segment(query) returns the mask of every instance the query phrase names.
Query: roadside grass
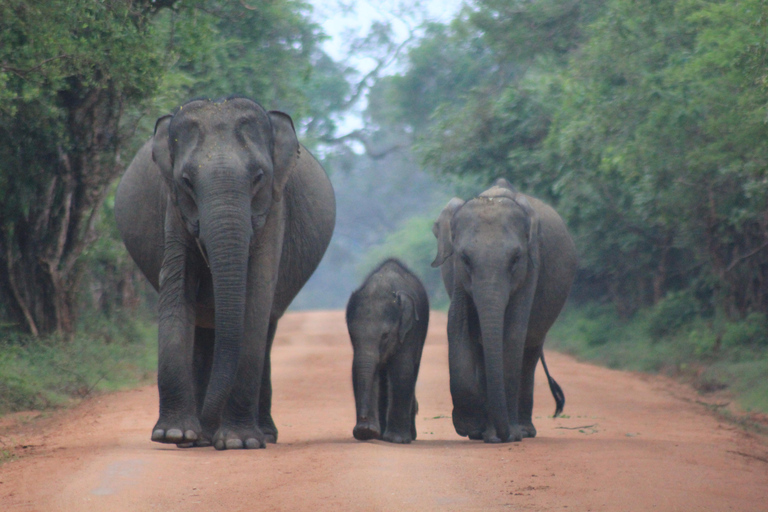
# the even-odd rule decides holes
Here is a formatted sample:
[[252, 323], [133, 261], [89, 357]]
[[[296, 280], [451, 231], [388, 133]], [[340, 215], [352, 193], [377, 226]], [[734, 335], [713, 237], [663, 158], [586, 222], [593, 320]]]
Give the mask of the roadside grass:
[[10, 330], [0, 330], [0, 415], [27, 410], [45, 410], [63, 406], [75, 400], [84, 398], [94, 393], [107, 392], [139, 385], [153, 380], [157, 364], [156, 327], [150, 320], [124, 317], [108, 319], [109, 318], [86, 318], [70, 340], [54, 336], [39, 338], [22, 335]]
[[610, 306], [587, 305], [578, 307], [569, 304], [551, 330], [547, 342], [548, 347], [610, 368], [662, 374], [675, 377], [690, 384], [703, 396], [720, 391], [727, 391], [741, 410], [747, 413], [768, 413], [768, 322], [764, 315], [752, 314], [742, 321], [728, 321], [718, 315], [704, 317], [696, 312], [685, 311], [662, 303], [656, 307], [642, 311], [629, 320], [621, 320]]

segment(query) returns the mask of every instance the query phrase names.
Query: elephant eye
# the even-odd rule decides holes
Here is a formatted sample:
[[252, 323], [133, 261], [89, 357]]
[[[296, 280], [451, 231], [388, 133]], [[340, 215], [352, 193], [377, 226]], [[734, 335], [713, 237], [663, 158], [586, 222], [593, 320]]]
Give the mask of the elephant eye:
[[256, 185], [260, 183], [265, 173], [261, 170], [257, 170], [253, 178], [253, 185]]
[[466, 254], [462, 254], [461, 256], [461, 260], [464, 265], [468, 268], [471, 268], [471, 262], [469, 256]]
[[189, 190], [193, 190], [193, 185], [191, 180], [187, 174], [183, 174], [181, 178], [181, 180], [184, 186]]

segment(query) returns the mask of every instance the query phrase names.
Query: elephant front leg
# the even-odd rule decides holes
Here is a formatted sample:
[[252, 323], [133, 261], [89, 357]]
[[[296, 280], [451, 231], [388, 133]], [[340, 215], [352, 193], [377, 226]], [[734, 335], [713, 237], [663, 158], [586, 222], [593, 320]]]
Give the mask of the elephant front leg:
[[266, 327], [260, 332], [256, 332], [246, 336], [242, 349], [236, 379], [223, 413], [220, 426], [213, 438], [214, 447], [219, 450], [230, 449], [249, 449], [262, 448], [266, 446], [267, 438], [259, 426], [259, 401], [264, 361], [266, 331]]
[[386, 426], [382, 437], [384, 441], [403, 444], [409, 443], [415, 439], [415, 433], [413, 413], [414, 409], [416, 376], [417, 371], [414, 367], [412, 355], [406, 354], [399, 354], [390, 361], [387, 371], [387, 393], [389, 404], [386, 414]]
[[166, 443], [173, 443], [186, 446], [203, 442], [202, 429], [197, 415], [193, 372], [194, 332], [195, 309], [193, 291], [196, 287], [196, 281], [183, 244], [169, 242], [166, 247], [166, 253], [161, 273], [159, 311], [158, 359], [159, 418], [152, 432], [151, 441]]
[[474, 440], [482, 439], [486, 429], [485, 392], [484, 383], [485, 373], [482, 361], [480, 338], [477, 316], [472, 307], [466, 303], [465, 296], [454, 290], [454, 297], [449, 310], [448, 327], [450, 388], [453, 404], [452, 418], [456, 432], [461, 436], [466, 436]]
[[215, 449], [244, 449], [265, 448], [268, 438], [260, 427], [260, 405], [264, 398], [261, 388], [265, 378], [269, 379], [269, 373], [264, 374], [267, 360], [268, 338], [274, 334], [270, 320], [276, 281], [273, 277], [278, 270], [267, 262], [278, 260], [264, 259], [265, 252], [274, 255], [274, 248], [263, 247], [254, 249], [249, 261], [246, 296], [244, 334], [235, 381], [222, 415], [220, 426], [213, 439]]

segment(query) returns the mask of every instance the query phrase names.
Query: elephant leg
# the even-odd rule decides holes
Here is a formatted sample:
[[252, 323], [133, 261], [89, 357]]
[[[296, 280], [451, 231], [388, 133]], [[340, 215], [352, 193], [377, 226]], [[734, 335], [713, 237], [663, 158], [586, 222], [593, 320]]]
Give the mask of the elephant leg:
[[387, 412], [390, 406], [391, 396], [389, 385], [390, 375], [386, 367], [383, 366], [379, 371], [378, 386], [378, 416], [380, 433], [384, 433], [386, 431], [388, 420]]
[[[280, 246], [271, 244], [269, 240], [263, 240], [264, 245], [250, 257], [248, 273], [243, 341], [241, 345], [237, 372], [235, 380], [222, 415], [221, 424], [213, 439], [213, 443], [216, 449], [266, 448], [266, 437], [259, 426], [259, 408], [262, 400], [261, 387], [264, 377], [265, 362], [268, 354], [267, 346], [270, 335], [274, 336], [272, 329], [271, 314], [275, 289], [275, 280], [271, 278], [276, 272], [276, 268], [266, 262], [273, 261], [277, 262]], [[274, 259], [265, 258], [265, 254], [260, 251], [269, 252]], [[271, 402], [271, 388], [269, 392]]]
[[221, 424], [213, 439], [213, 443], [216, 449], [264, 448], [266, 444], [265, 434], [258, 427], [261, 374], [259, 370], [263, 368], [264, 354], [260, 347], [253, 344], [245, 343], [241, 349], [240, 360], [234, 385], [231, 391], [222, 416]]
[[[197, 286], [197, 277], [185, 245], [176, 238], [170, 237], [165, 250], [160, 286], [158, 333], [158, 372], [159, 418], [152, 431], [151, 439], [156, 442], [181, 444], [194, 443], [202, 440], [203, 434], [197, 412], [193, 371], [195, 327], [195, 306], [183, 298], [193, 297]], [[166, 219], [166, 231], [172, 232], [172, 219]]]
[[195, 332], [195, 341], [193, 361], [194, 382], [195, 386], [196, 408], [198, 416], [201, 414], [211, 372], [215, 339], [215, 331], [211, 329], [196, 327]]
[[482, 439], [486, 426], [485, 397], [485, 371], [482, 356], [479, 322], [474, 308], [464, 305], [464, 301], [455, 291], [449, 312], [448, 330], [450, 387], [453, 403], [453, 422], [457, 433], [462, 436], [467, 436], [471, 439]]
[[278, 431], [271, 415], [272, 397], [271, 374], [271, 350], [278, 322], [277, 319], [271, 319], [269, 326], [267, 337], [266, 351], [264, 361], [259, 399], [259, 427], [264, 434], [266, 442], [271, 443], [277, 443]]
[[387, 389], [389, 406], [386, 412], [386, 426], [383, 430], [383, 440], [390, 442], [404, 444], [409, 443], [416, 438], [412, 429], [413, 417], [413, 407], [416, 378], [416, 374], [411, 355], [407, 353], [401, 353], [395, 355], [389, 362], [387, 370]]
[[524, 423], [519, 413], [525, 392], [525, 357], [526, 353], [528, 314], [530, 308], [524, 305], [527, 301], [518, 301], [513, 298], [508, 305], [505, 315], [504, 353], [505, 391], [507, 402], [507, 411], [510, 428], [510, 441], [519, 441], [526, 437], [525, 423], [530, 424], [530, 418]]
[[418, 413], [419, 408], [417, 400], [414, 394], [411, 411], [411, 429], [412, 439], [416, 439], [417, 434], [416, 427], [416, 417]]
[[523, 430], [524, 437], [534, 438], [537, 432], [532, 422], [532, 416], [534, 388], [534, 380], [535, 370], [542, 351], [542, 346], [537, 339], [535, 346], [527, 346], [524, 352], [518, 413], [519, 422]]
[[[195, 329], [195, 335], [193, 359], [193, 374], [196, 404], [196, 408], [198, 419], [201, 414], [210, 377], [213, 359], [213, 354], [215, 338], [215, 330], [197, 327]], [[210, 446], [210, 440], [202, 438], [194, 442], [179, 443], [176, 445], [182, 448], [206, 446]]]

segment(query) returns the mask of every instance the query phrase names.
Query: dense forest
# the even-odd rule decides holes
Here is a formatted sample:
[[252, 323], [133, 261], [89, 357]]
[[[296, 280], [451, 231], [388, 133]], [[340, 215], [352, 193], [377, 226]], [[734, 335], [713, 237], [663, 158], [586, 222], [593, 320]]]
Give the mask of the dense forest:
[[[436, 246], [429, 228], [448, 198], [476, 194], [498, 177], [505, 177], [519, 189], [550, 202], [563, 215], [577, 243], [581, 264], [571, 300], [583, 328], [597, 316], [621, 327], [642, 319], [648, 339], [696, 337], [695, 356], [708, 357], [731, 345], [746, 351], [736, 359], [759, 358], [768, 346], [768, 6], [763, 0], [468, 0], [448, 24], [426, 20], [417, 2], [399, 9], [410, 31], [405, 41], [394, 27], [397, 17], [373, 23], [367, 37], [348, 42], [351, 53], [375, 63], [364, 72], [346, 60], [335, 60], [323, 51], [324, 30], [308, 3], [291, 0], [70, 0], [30, 1], [5, 0], [0, 6], [0, 305], [2, 334], [9, 340], [25, 335], [72, 337], [100, 317], [114, 323], [153, 307], [154, 297], [124, 251], [111, 214], [114, 185], [158, 117], [189, 98], [243, 94], [292, 116], [303, 142], [320, 157], [335, 186], [340, 210], [334, 240], [319, 270], [295, 302], [293, 308], [341, 308], [365, 272], [385, 256], [398, 255], [422, 277], [437, 308], [447, 304], [438, 273], [429, 267]], [[619, 334], [580, 329], [593, 349]], [[362, 108], [362, 128], [344, 132], [344, 118]]]

